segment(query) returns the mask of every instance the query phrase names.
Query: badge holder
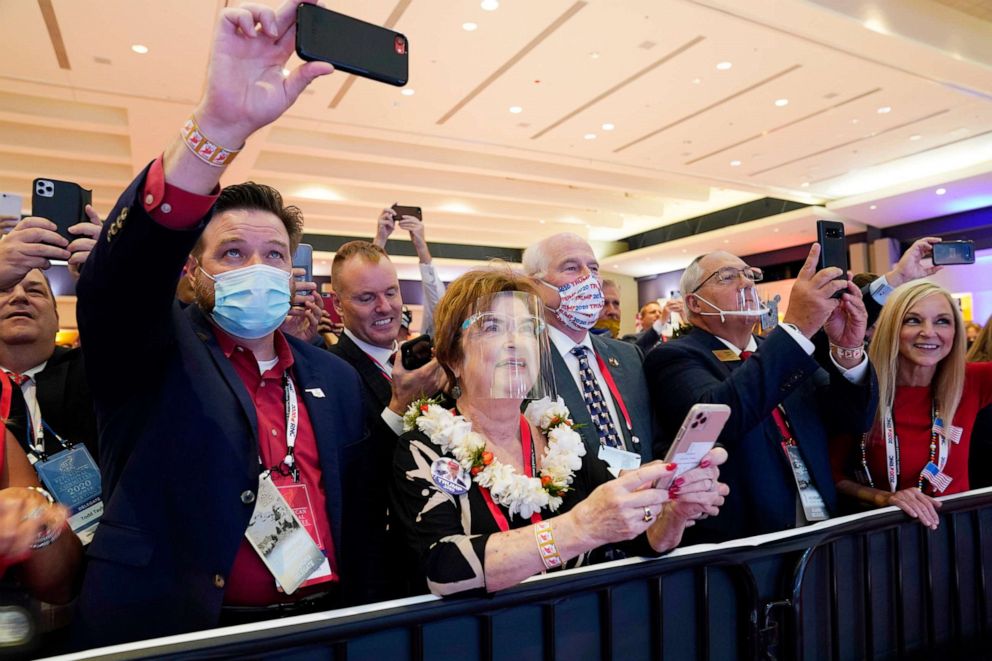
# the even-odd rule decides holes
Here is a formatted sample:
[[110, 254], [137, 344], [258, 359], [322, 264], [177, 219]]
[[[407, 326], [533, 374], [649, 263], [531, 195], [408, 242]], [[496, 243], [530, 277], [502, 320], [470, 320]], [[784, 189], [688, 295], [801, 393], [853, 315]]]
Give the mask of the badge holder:
[[89, 543], [95, 533], [104, 509], [101, 494], [101, 477], [99, 468], [86, 447], [81, 444], [75, 445], [67, 443], [43, 422], [47, 430], [57, 439], [64, 449], [51, 456], [41, 455], [33, 465], [40, 480], [56, 501], [69, 509], [68, 524], [84, 545]]
[[807, 467], [800, 453], [797, 445], [790, 444], [783, 442], [782, 446], [787, 456], [797, 487], [806, 520], [812, 522], [827, 520], [829, 516], [825, 503], [813, 484]]
[[265, 472], [260, 475], [256, 504], [245, 535], [248, 540], [285, 594], [292, 594], [328, 561], [325, 556], [273, 482], [269, 473]]
[[607, 464], [609, 472], [615, 477], [619, 477], [621, 470], [634, 470], [640, 467], [642, 455], [606, 445], [601, 445], [597, 457]]

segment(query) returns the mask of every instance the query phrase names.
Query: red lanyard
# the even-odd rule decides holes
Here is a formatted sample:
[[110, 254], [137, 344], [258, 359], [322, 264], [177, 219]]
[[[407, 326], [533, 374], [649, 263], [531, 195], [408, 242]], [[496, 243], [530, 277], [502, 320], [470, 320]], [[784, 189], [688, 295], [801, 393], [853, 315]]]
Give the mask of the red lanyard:
[[380, 371], [382, 375], [385, 379], [391, 383], [392, 379], [390, 374], [382, 364], [370, 354], [366, 353], [369, 358], [376, 366]]
[[[534, 477], [535, 462], [530, 427], [525, 417], [521, 414], [520, 419], [521, 441], [523, 456], [524, 473], [529, 477]], [[499, 506], [494, 502], [488, 489], [480, 486], [478, 487], [492, 515], [501, 531], [506, 533], [509, 529], [509, 523]], [[530, 518], [531, 522], [536, 524], [542, 520], [539, 512], [535, 512]]]
[[600, 371], [611, 393], [619, 407], [624, 418], [625, 423], [629, 432], [632, 432], [632, 425], [630, 416], [613, 378], [601, 356], [594, 351]]
[[12, 384], [6, 373], [0, 369], [0, 388], [2, 388], [2, 392], [0, 392], [0, 423], [5, 424], [9, 416], [11, 407], [12, 397]]

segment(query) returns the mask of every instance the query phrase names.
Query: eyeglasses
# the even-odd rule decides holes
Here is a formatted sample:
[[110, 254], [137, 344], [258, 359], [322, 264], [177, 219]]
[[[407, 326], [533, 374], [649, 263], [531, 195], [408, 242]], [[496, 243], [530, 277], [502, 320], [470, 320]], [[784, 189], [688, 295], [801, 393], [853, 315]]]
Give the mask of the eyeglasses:
[[706, 278], [694, 289], [689, 293], [695, 293], [710, 280], [716, 277], [719, 284], [724, 285], [734, 282], [742, 275], [749, 282], [756, 283], [762, 281], [763, 277], [763, 273], [759, 268], [753, 267], [747, 267], [739, 268], [728, 266], [719, 269]]
[[543, 332], [545, 325], [543, 320], [537, 317], [516, 317], [489, 312], [475, 313], [466, 319], [460, 328], [464, 331], [474, 326], [482, 336], [499, 336], [511, 332], [524, 335], [537, 336]]

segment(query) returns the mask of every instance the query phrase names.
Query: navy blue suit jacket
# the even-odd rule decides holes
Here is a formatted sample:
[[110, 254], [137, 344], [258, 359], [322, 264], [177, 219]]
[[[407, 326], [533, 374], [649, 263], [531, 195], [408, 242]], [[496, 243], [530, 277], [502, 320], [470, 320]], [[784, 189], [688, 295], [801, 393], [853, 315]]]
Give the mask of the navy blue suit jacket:
[[871, 367], [863, 385], [849, 383], [821, 350], [810, 357], [784, 329], [776, 329], [765, 339], [757, 338], [758, 350], [746, 361], [720, 361], [714, 353], [728, 348], [712, 335], [698, 328], [685, 335], [656, 347], [644, 361], [659, 431], [655, 439], [655, 456], [663, 456], [692, 405], [699, 403], [722, 403], [730, 406], [733, 412], [719, 439], [730, 455], [721, 472], [721, 480], [730, 486], [730, 494], [718, 517], [706, 520], [687, 530], [686, 538], [689, 543], [719, 541], [795, 527], [796, 519], [797, 486], [781, 445], [781, 436], [770, 412], [781, 402], [814, 483], [832, 513], [836, 513], [837, 497], [831, 471], [827, 443], [829, 435], [842, 431], [858, 435], [870, 428], [877, 403], [877, 380]]
[[[109, 217], [79, 283], [77, 315], [98, 418], [105, 513], [87, 553], [89, 561], [74, 625], [76, 645], [99, 645], [209, 628], [217, 625], [227, 579], [253, 510], [259, 471], [257, 422], [251, 397], [217, 343], [208, 320], [195, 304], [182, 310], [173, 297], [183, 264], [202, 229], [175, 232], [152, 221], [137, 198], [146, 179], [143, 172], [124, 194]], [[365, 424], [359, 376], [350, 366], [325, 351], [288, 337], [294, 357], [293, 375], [315, 433], [329, 517], [341, 581], [339, 593], [353, 602], [369, 601], [381, 547], [382, 517], [376, 518], [386, 476], [376, 480]]]

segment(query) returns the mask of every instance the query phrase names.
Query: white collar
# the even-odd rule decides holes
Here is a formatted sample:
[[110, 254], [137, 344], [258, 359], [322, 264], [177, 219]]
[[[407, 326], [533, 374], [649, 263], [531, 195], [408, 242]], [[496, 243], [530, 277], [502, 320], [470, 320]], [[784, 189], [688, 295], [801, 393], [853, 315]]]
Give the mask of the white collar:
[[345, 328], [343, 332], [361, 349], [368, 355], [378, 362], [383, 366], [386, 366], [390, 357], [396, 350], [396, 341], [394, 340], [392, 348], [385, 348], [367, 343], [354, 335], [349, 329]]
[[591, 352], [596, 353], [592, 344], [590, 335], [587, 331], [580, 342], [576, 342], [559, 329], [552, 325], [548, 324], [549, 336], [556, 349], [563, 358], [571, 353], [572, 349], [577, 345], [587, 347]]
[[[742, 352], [742, 350], [724, 338], [715, 335], [713, 336], [725, 345], [739, 357]], [[753, 352], [757, 350], [757, 343], [753, 334], [748, 337], [750, 338], [746, 347], [743, 351]]]
[[[34, 367], [24, 371], [19, 374], [30, 378], [34, 380], [36, 374], [37, 374], [44, 370], [47, 365], [47, 360]], [[9, 370], [3, 366], [0, 366], [0, 370], [8, 372], [14, 372], [13, 370]]]

